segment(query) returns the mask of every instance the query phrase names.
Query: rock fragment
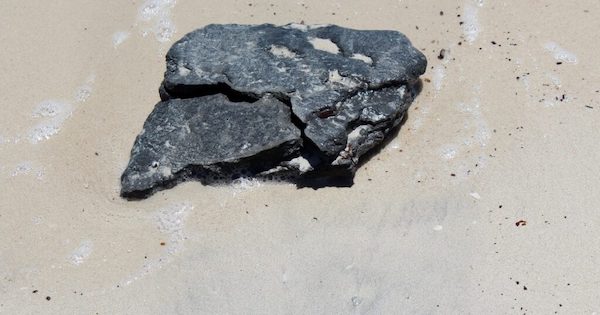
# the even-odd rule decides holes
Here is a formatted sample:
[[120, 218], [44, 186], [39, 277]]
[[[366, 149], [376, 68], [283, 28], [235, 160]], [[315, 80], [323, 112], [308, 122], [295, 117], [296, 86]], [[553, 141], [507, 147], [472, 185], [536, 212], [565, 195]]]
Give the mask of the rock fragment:
[[137, 138], [131, 153], [131, 159], [122, 177], [122, 195], [132, 197], [142, 197], [161, 187], [172, 185], [185, 178], [196, 177], [206, 180], [227, 180], [225, 174], [257, 173], [273, 168], [283, 159], [297, 156], [302, 143], [299, 129], [291, 123], [289, 107], [276, 99], [266, 96], [253, 103], [229, 101], [225, 95], [217, 94], [208, 96], [185, 99], [175, 99], [159, 102], [144, 124], [143, 130]]

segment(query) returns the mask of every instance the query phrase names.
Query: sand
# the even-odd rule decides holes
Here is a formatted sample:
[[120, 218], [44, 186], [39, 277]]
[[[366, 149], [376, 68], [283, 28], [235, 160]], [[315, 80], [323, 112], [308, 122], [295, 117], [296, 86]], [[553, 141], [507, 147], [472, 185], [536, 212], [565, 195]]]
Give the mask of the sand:
[[[532, 313], [595, 314], [600, 311], [600, 231], [599, 156], [600, 79], [597, 32], [600, 26], [598, 1], [395, 1], [193, 1], [179, 0], [119, 1], [41, 1], [4, 0], [0, 5], [0, 85], [0, 314], [479, 314]], [[430, 60], [422, 93], [413, 104], [399, 133], [359, 170], [352, 188], [298, 189], [292, 185], [241, 180], [228, 187], [208, 187], [192, 181], [134, 203], [119, 198], [119, 176], [126, 165], [133, 140], [159, 97], [157, 91], [164, 69], [164, 54], [172, 43], [187, 32], [210, 23], [300, 23], [332, 23], [359, 29], [392, 29], [404, 32]]]

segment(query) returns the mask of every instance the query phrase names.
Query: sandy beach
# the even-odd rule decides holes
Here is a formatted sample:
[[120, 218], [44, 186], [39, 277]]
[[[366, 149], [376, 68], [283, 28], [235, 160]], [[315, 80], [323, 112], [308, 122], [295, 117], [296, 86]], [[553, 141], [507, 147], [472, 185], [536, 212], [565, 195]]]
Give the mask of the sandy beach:
[[[599, 176], [600, 62], [598, 37], [600, 5], [599, 1], [499, 1], [483, 0], [437, 1], [397, 0], [351, 1], [174, 0], [118, 1], [3, 1], [0, 5], [0, 86], [0, 314], [597, 314], [600, 310], [600, 211]], [[423, 89], [410, 108], [404, 126], [378, 153], [358, 170], [352, 188], [299, 189], [293, 184], [239, 180], [225, 187], [186, 182], [141, 201], [128, 201], [119, 197], [120, 176], [128, 162], [131, 145], [159, 98], [158, 89], [165, 69], [165, 54], [171, 45], [188, 32], [212, 23], [277, 24], [293, 23], [334, 24], [357, 29], [388, 29], [403, 32], [430, 62], [423, 79]]]

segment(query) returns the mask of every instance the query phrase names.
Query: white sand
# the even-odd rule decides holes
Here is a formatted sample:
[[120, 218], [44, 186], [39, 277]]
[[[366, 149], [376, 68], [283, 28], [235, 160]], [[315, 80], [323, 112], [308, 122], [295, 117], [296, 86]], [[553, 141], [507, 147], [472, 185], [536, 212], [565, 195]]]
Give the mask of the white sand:
[[[598, 1], [458, 1], [379, 0], [375, 1], [119, 1], [39, 1], [7, 0], [0, 2], [0, 70], [0, 186], [0, 314], [483, 314], [529, 313], [592, 314], [599, 311], [600, 197], [598, 193], [600, 92], [599, 44], [593, 36], [600, 25]], [[403, 31], [430, 60], [422, 92], [409, 111], [408, 118], [395, 140], [359, 170], [353, 188], [297, 189], [293, 186], [241, 181], [232, 187], [207, 187], [195, 182], [185, 183], [140, 202], [128, 202], [119, 197], [119, 176], [127, 163], [131, 146], [144, 121], [159, 98], [157, 92], [164, 70], [164, 55], [172, 42], [187, 32], [210, 23], [286, 23], [303, 21], [307, 24], [332, 23], [360, 29], [393, 29]], [[446, 49], [446, 60], [437, 59], [441, 48]]]

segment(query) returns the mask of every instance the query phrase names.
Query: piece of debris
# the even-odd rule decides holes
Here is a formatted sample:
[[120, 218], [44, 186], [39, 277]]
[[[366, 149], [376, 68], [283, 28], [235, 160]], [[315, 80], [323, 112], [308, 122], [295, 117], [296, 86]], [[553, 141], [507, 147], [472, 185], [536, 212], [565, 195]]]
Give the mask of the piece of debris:
[[527, 221], [523, 220], [520, 220], [515, 223], [515, 224], [517, 227], [524, 226], [527, 224]]
[[446, 50], [445, 49], [441, 49], [437, 58], [440, 60], [444, 59], [446, 54]]
[[332, 25], [311, 26], [294, 24], [278, 27], [270, 24], [256, 25], [213, 25], [189, 33], [173, 45], [167, 55], [167, 68], [163, 82], [159, 90], [161, 99], [147, 119], [133, 146], [129, 163], [121, 178], [123, 197], [140, 198], [189, 178], [200, 179], [203, 183], [226, 182], [242, 176], [265, 178], [280, 176], [285, 179], [336, 177], [353, 178], [360, 157], [382, 142], [391, 131], [400, 124], [406, 111], [419, 89], [419, 76], [425, 72], [427, 61], [423, 54], [413, 47], [404, 35], [395, 31], [359, 31]]
[[475, 199], [478, 200], [482, 199], [481, 198], [481, 196], [476, 192], [472, 192], [471, 194], [470, 192], [470, 196]]

